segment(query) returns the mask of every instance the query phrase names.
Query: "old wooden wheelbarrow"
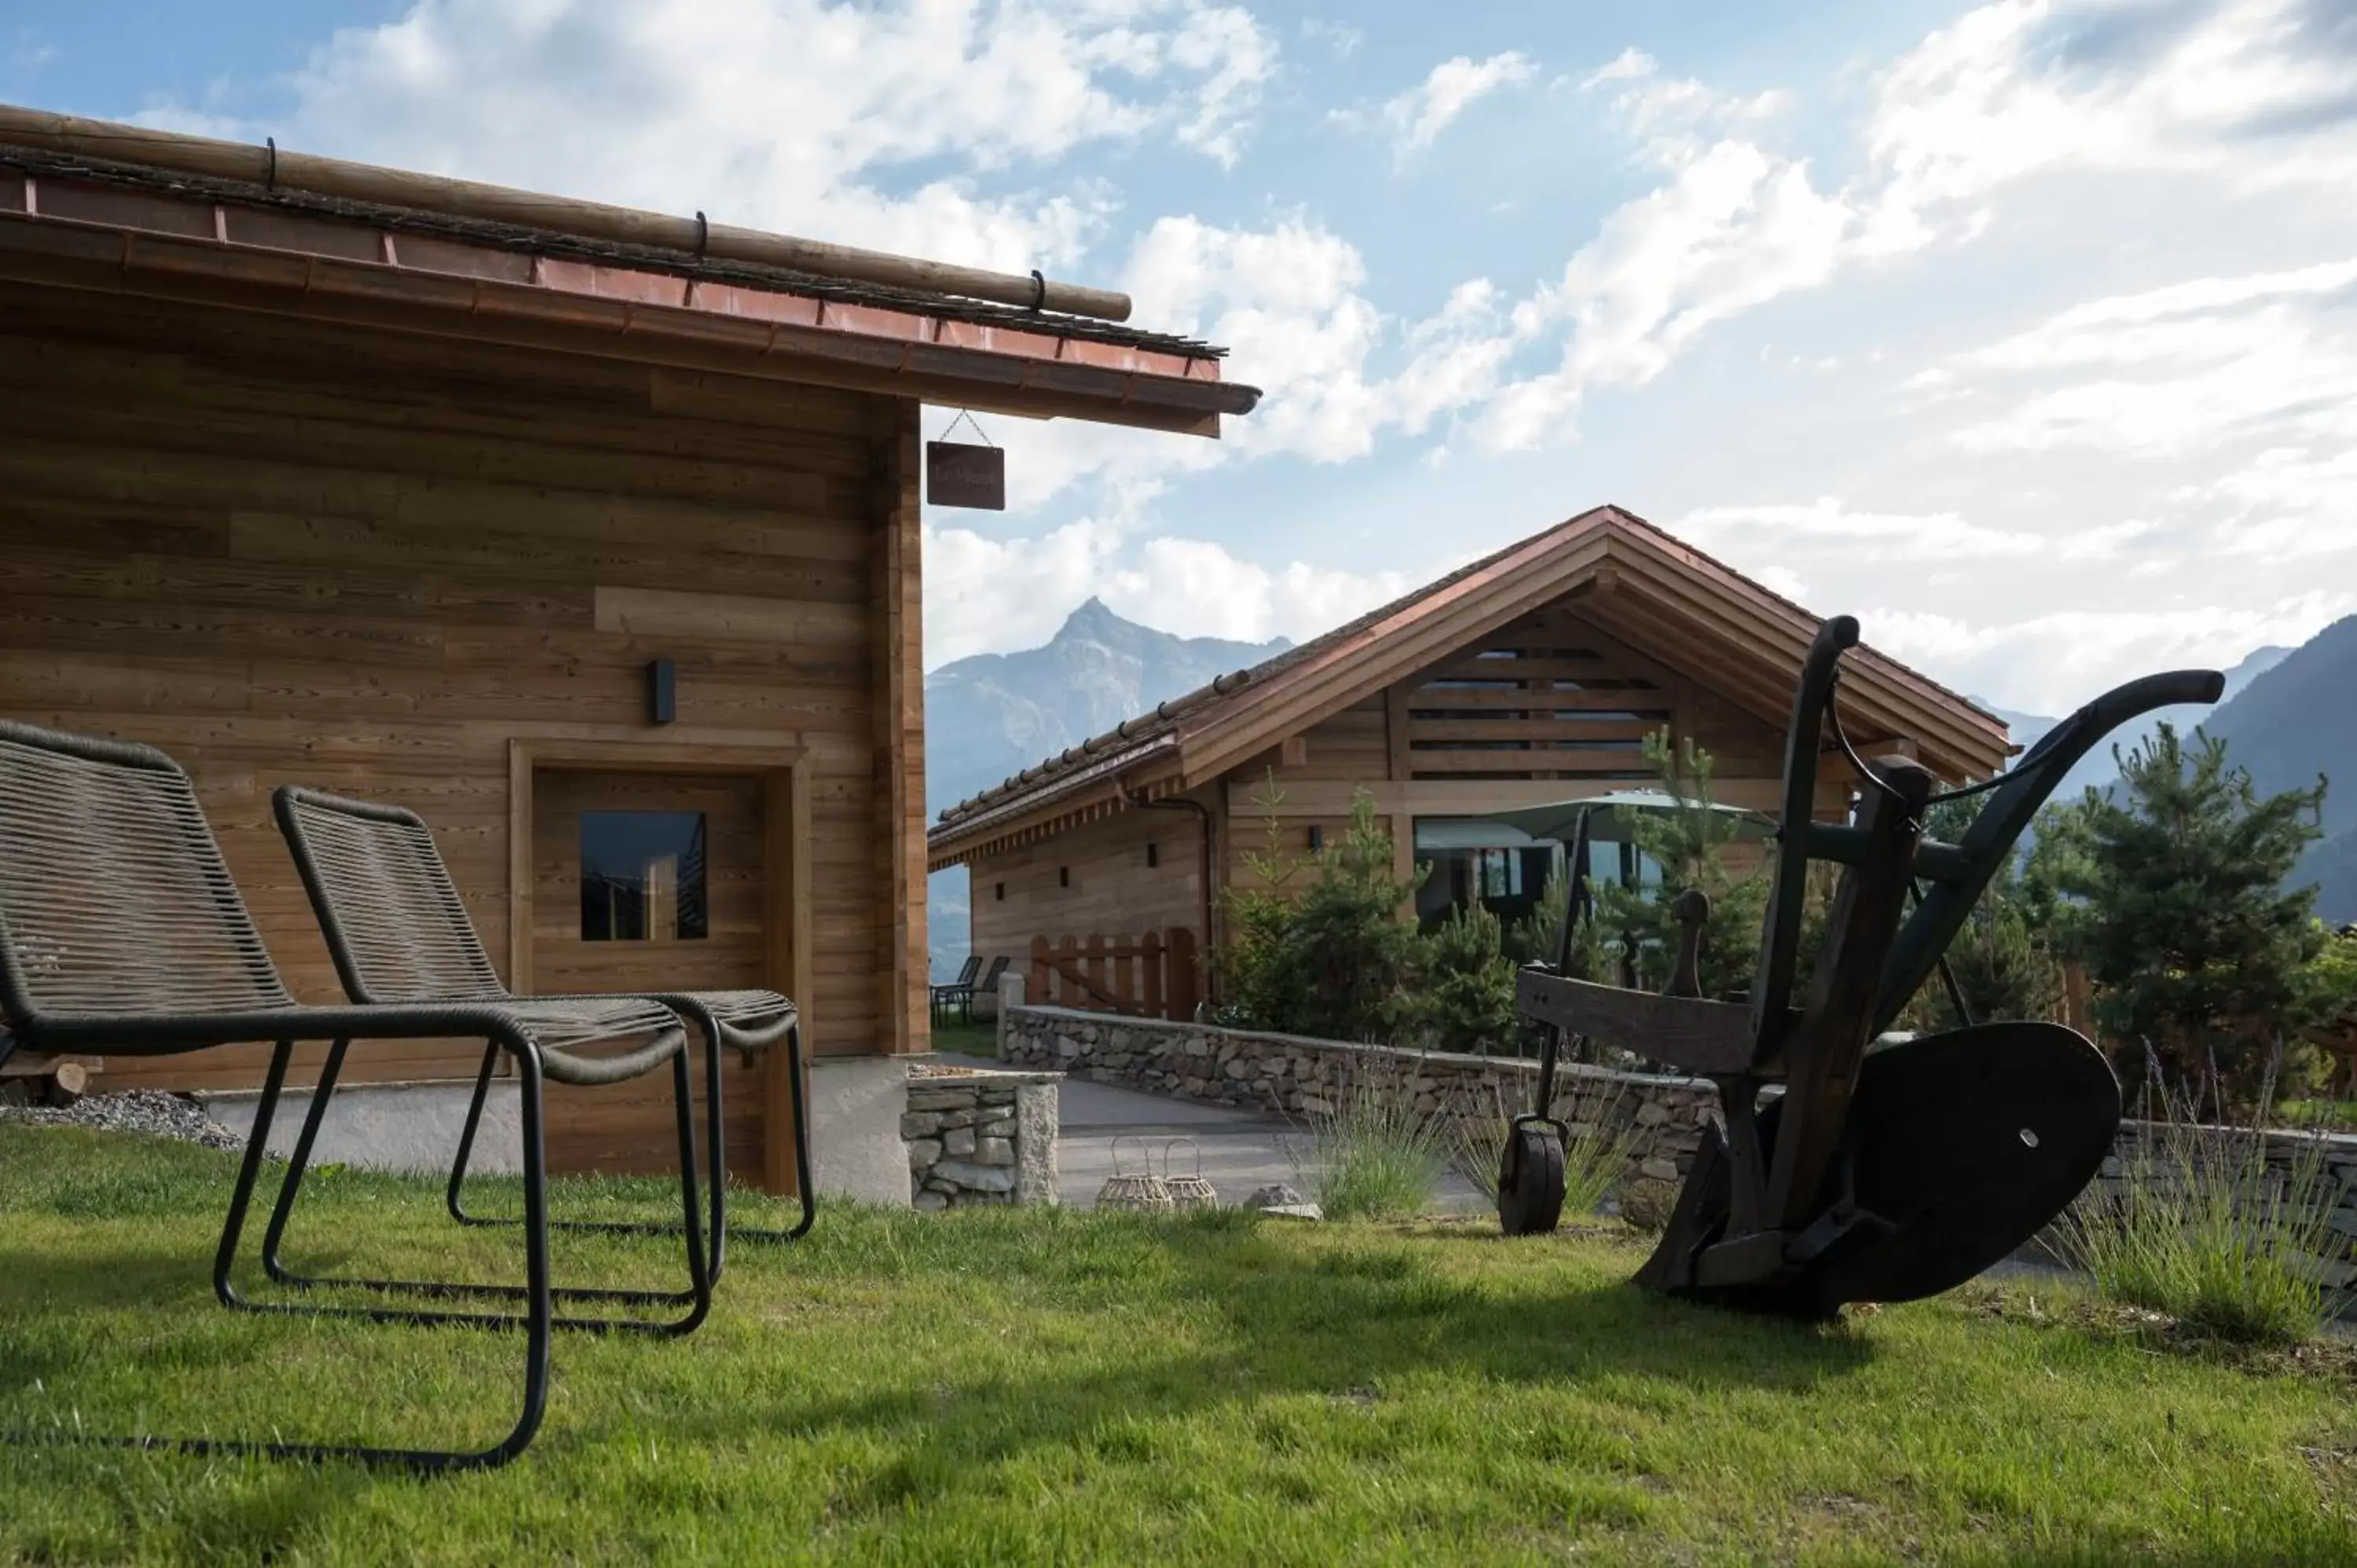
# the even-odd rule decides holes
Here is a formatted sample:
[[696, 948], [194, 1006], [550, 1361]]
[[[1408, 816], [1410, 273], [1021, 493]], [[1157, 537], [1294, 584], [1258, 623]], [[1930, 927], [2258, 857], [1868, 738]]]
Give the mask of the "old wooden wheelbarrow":
[[[2223, 679], [2211, 671], [2154, 674], [2110, 691], [2054, 727], [2007, 774], [1969, 789], [1989, 797], [1958, 844], [1923, 835], [1925, 809], [1943, 798], [1923, 768], [1905, 757], [1858, 758], [1843, 732], [1836, 702], [1840, 658], [1859, 638], [1856, 619], [1826, 620], [1806, 657], [1793, 703], [1760, 960], [1748, 1001], [1706, 999], [1693, 980], [1706, 901], [1689, 892], [1677, 912], [1684, 941], [1669, 992], [1658, 995], [1593, 983], [1574, 972], [1572, 931], [1587, 905], [1585, 843], [1572, 845], [1569, 900], [1555, 962], [1526, 967], [1517, 983], [1522, 1015], [1546, 1027], [1534, 1112], [1516, 1119], [1502, 1158], [1498, 1212], [1509, 1235], [1552, 1231], [1563, 1204], [1566, 1126], [1551, 1115], [1558, 1058], [1566, 1037], [1594, 1041], [1710, 1079], [1718, 1089], [1725, 1126], [1706, 1128], [1658, 1250], [1636, 1277], [1644, 1287], [1782, 1316], [1822, 1319], [1848, 1301], [1894, 1302], [1933, 1294], [1967, 1280], [2028, 1241], [2081, 1192], [2109, 1150], [2122, 1111], [2117, 1079], [2091, 1041], [2061, 1025], [2027, 1020], [1975, 1024], [1948, 979], [1965, 1027], [1874, 1045], [1934, 970], [2018, 838], [2073, 763], [2118, 725], [2162, 705], [2217, 701]], [[1809, 861], [1845, 866], [1805, 998], [1793, 1005]], [[1865, 781], [1853, 822], [1813, 821], [1818, 759], [1828, 737]]]

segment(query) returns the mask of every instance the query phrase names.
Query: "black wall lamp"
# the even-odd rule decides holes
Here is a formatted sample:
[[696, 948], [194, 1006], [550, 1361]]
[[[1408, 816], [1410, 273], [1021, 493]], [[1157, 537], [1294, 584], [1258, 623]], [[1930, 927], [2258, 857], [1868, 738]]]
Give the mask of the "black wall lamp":
[[674, 722], [676, 714], [676, 677], [674, 661], [668, 658], [657, 658], [646, 665], [648, 703], [650, 722], [656, 725], [667, 725]]

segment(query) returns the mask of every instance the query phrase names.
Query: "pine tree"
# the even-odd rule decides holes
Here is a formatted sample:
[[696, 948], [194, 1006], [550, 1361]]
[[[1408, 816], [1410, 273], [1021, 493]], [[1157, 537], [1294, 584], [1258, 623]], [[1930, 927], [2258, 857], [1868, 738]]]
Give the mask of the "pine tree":
[[1421, 875], [1402, 879], [1394, 873], [1394, 843], [1367, 790], [1355, 791], [1351, 823], [1337, 843], [1327, 844], [1314, 858], [1315, 876], [1294, 908], [1285, 946], [1297, 1014], [1291, 1028], [1320, 1038], [1354, 1041], [1376, 1040], [1401, 1022], [1420, 944], [1414, 927], [1400, 918], [1401, 908], [1415, 895]]
[[1732, 813], [1713, 810], [1712, 756], [1688, 739], [1674, 747], [1662, 731], [1645, 739], [1643, 756], [1675, 804], [1672, 810], [1628, 812], [1631, 840], [1661, 869], [1659, 886], [1639, 889], [1609, 886], [1599, 889], [1599, 918], [1606, 934], [1625, 933], [1635, 939], [1631, 958], [1640, 987], [1657, 991], [1667, 982], [1680, 937], [1671, 908], [1681, 893], [1696, 886], [1711, 897], [1711, 915], [1705, 928], [1699, 968], [1704, 994], [1722, 997], [1748, 987], [1755, 969], [1768, 888], [1757, 861], [1739, 874], [1729, 865], [1729, 852], [1738, 838], [1741, 825]]
[[[1404, 1020], [1409, 1005], [1407, 989], [1421, 946], [1415, 931], [1399, 915], [1422, 877], [1394, 875], [1393, 842], [1365, 789], [1354, 794], [1351, 822], [1343, 833], [1305, 862], [1285, 852], [1275, 811], [1283, 798], [1271, 778], [1259, 800], [1268, 815], [1268, 850], [1245, 858], [1259, 885], [1225, 890], [1225, 942], [1216, 959], [1228, 993], [1222, 1022], [1345, 1041], [1377, 1040]], [[1306, 871], [1308, 882], [1296, 892], [1294, 883]]]
[[1514, 961], [1506, 951], [1504, 926], [1498, 916], [1479, 899], [1456, 910], [1423, 940], [1422, 983], [1418, 985], [1416, 1012], [1435, 1045], [1446, 1051], [1503, 1055], [1512, 1050], [1519, 1032]]
[[2257, 1093], [2277, 1040], [2305, 1021], [2316, 991], [2308, 972], [2323, 942], [2312, 915], [2313, 887], [2285, 888], [2301, 852], [2319, 836], [2324, 784], [2262, 798], [2244, 769], [2230, 765], [2224, 742], [2196, 730], [2190, 747], [2164, 722], [2149, 743], [2119, 757], [2121, 782], [2109, 795], [2091, 789], [2080, 803], [2048, 818], [2033, 864], [2055, 893], [2055, 941], [2083, 963], [2095, 990], [2093, 1016], [2104, 1036], [2134, 1056], [2129, 1065], [2141, 1077], [2143, 1043], [2148, 1042], [2170, 1079], [2204, 1084], [2246, 1106]]

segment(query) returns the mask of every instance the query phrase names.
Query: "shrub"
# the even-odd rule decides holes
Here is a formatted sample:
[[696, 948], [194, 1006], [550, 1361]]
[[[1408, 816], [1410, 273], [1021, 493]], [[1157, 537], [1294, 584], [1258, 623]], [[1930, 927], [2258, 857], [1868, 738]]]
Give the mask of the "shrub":
[[[1257, 885], [1225, 890], [1226, 934], [1216, 961], [1227, 993], [1221, 1022], [1346, 1041], [1374, 1040], [1405, 1018], [1418, 942], [1398, 916], [1418, 881], [1394, 875], [1392, 841], [1367, 791], [1354, 797], [1351, 822], [1340, 837], [1304, 862], [1284, 851], [1278, 820], [1269, 817], [1267, 852], [1244, 856]], [[1272, 779], [1259, 799], [1271, 811], [1283, 800]], [[1306, 868], [1309, 879], [1296, 893], [1293, 886]]]
[[2160, 1113], [2136, 1156], [2124, 1164], [2116, 1197], [2091, 1187], [2057, 1223], [2064, 1259], [2090, 1275], [2101, 1291], [2119, 1301], [2169, 1314], [2189, 1326], [2224, 1339], [2291, 1344], [2314, 1336], [2323, 1319], [2324, 1292], [2314, 1265], [2325, 1250], [2334, 1202], [2320, 1139], [2306, 1139], [2287, 1171], [2269, 1165], [2260, 1125], [2233, 1133], [2201, 1125], [2198, 1100], [2160, 1095]]
[[1413, 1012], [1432, 1044], [1446, 1051], [1503, 1055], [1514, 1049], [1519, 1033], [1514, 964], [1504, 950], [1505, 929], [1496, 913], [1479, 902], [1457, 910], [1423, 941], [1422, 975]]
[[1222, 943], [1212, 955], [1212, 965], [1222, 983], [1223, 1000], [1212, 1021], [1224, 1026], [1281, 1029], [1298, 1008], [1293, 991], [1298, 973], [1286, 963], [1285, 950], [1292, 921], [1292, 903], [1287, 889], [1303, 864], [1286, 850], [1276, 809], [1285, 799], [1271, 773], [1253, 799], [1265, 811], [1265, 849], [1243, 854], [1254, 882], [1226, 886], [1222, 893], [1224, 918]]
[[1298, 1178], [1308, 1187], [1328, 1219], [1404, 1217], [1421, 1213], [1428, 1205], [1449, 1162], [1450, 1133], [1442, 1117], [1415, 1110], [1411, 1086], [1361, 1079], [1346, 1086], [1329, 1108], [1312, 1108], [1307, 1116], [1312, 1146], [1287, 1148]]
[[1394, 875], [1393, 840], [1375, 811], [1372, 795], [1361, 789], [1354, 796], [1351, 822], [1342, 835], [1314, 856], [1315, 876], [1295, 905], [1284, 950], [1295, 972], [1293, 1031], [1332, 1039], [1361, 1042], [1378, 1038], [1402, 1020], [1418, 947], [1416, 933], [1400, 917], [1421, 878]]

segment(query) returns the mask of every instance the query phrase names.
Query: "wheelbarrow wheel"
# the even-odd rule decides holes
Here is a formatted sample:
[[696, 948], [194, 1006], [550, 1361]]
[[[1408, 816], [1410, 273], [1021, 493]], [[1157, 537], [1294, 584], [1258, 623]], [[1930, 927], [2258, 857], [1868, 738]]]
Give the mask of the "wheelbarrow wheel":
[[1565, 1151], [1559, 1131], [1544, 1122], [1521, 1122], [1511, 1130], [1501, 1159], [1498, 1197], [1498, 1212], [1503, 1234], [1510, 1237], [1550, 1234], [1557, 1229], [1565, 1198], [1566, 1184]]

